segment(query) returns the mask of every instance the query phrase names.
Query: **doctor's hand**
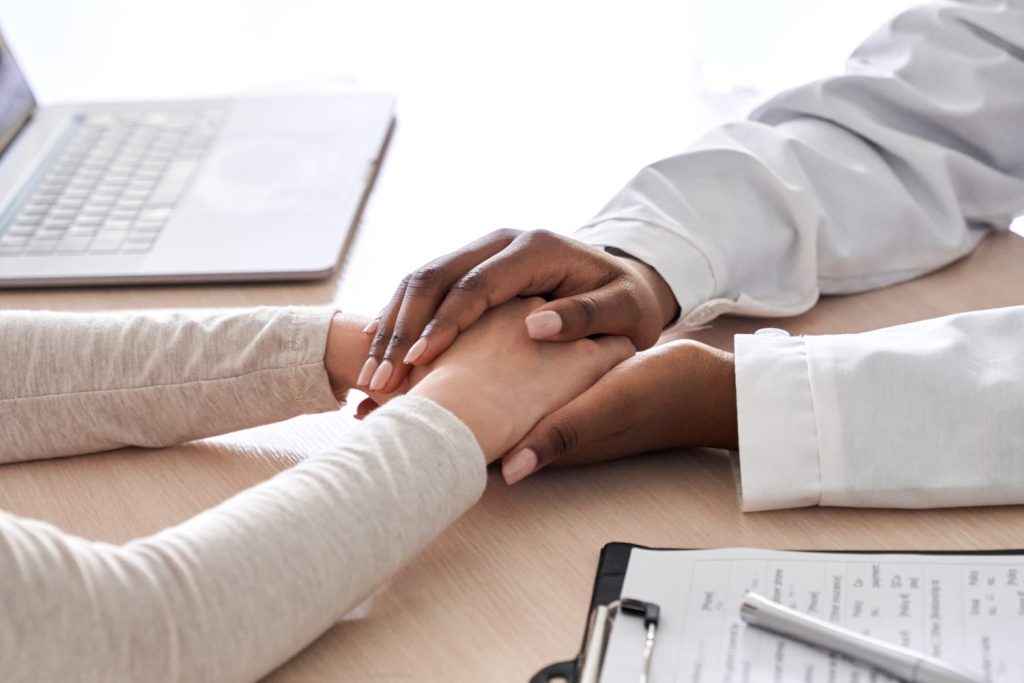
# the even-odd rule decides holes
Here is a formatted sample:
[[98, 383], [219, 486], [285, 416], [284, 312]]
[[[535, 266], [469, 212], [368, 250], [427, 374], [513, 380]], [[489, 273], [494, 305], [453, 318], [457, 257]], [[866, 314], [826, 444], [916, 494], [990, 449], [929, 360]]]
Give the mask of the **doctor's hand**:
[[571, 341], [598, 334], [627, 336], [639, 350], [654, 345], [663, 327], [677, 315], [677, 304], [667, 284], [653, 268], [620, 252], [612, 253], [551, 232], [499, 230], [429, 263], [405, 277], [389, 303], [365, 330], [373, 336], [370, 351], [358, 378], [358, 386], [385, 393], [393, 392], [407, 376], [411, 366], [428, 365], [488, 310], [518, 296], [542, 295], [552, 300], [531, 313], [524, 324], [529, 336], [536, 340]]
[[502, 471], [506, 481], [511, 485], [547, 465], [574, 465], [605, 461], [629, 455], [670, 448], [694, 447], [737, 448], [737, 414], [733, 355], [696, 342], [678, 341], [657, 346], [627, 360], [614, 368], [585, 393], [544, 419], [503, 458]]
[[562, 343], [538, 342], [527, 336], [524, 319], [544, 305], [542, 298], [513, 300], [490, 311], [455, 341], [447, 352], [431, 364], [415, 368], [409, 379], [409, 394], [430, 398], [456, 415], [471, 429], [489, 462], [495, 460], [517, 443], [544, 416], [557, 410], [592, 386], [608, 371], [636, 352], [632, 344], [626, 337], [609, 336]]

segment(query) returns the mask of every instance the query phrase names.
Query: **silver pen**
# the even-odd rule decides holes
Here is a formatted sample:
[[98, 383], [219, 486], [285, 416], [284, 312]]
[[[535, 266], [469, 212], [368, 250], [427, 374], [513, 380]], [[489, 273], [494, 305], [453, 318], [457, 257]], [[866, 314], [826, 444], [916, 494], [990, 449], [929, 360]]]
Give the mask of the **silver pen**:
[[741, 619], [748, 624], [820, 648], [844, 655], [910, 683], [982, 683], [983, 679], [964, 672], [943, 661], [915, 650], [883, 641], [805, 614], [770, 600], [756, 593], [747, 592], [741, 605]]

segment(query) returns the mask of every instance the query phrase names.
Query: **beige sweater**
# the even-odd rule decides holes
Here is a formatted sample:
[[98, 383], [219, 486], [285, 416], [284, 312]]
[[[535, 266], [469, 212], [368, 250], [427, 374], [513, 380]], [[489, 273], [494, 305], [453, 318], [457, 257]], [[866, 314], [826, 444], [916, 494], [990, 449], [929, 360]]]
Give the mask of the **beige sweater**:
[[[484, 458], [471, 432], [449, 412], [424, 398], [404, 397], [375, 412], [344, 444], [309, 459], [179, 525], [120, 546], [87, 541], [47, 524], [0, 512], [0, 664], [3, 681], [248, 681], [262, 676], [302, 649], [472, 505], [485, 488]], [[23, 312], [0, 312], [0, 463], [91, 452], [127, 445], [160, 446], [289, 418], [299, 413], [337, 409], [322, 363], [331, 310], [265, 308], [243, 312], [73, 315]]]

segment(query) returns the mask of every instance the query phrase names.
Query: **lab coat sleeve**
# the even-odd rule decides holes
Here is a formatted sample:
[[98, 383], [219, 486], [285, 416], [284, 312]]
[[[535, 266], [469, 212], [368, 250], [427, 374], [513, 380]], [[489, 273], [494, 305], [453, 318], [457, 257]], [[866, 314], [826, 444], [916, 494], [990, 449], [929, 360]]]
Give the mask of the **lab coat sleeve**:
[[916, 508], [1024, 503], [1024, 305], [960, 314], [858, 334], [798, 337], [755, 335], [736, 336], [736, 375], [742, 508], [747, 511], [811, 505]]
[[967, 255], [990, 229], [1006, 229], [1014, 216], [1024, 212], [1024, 0], [937, 1], [910, 9], [876, 32], [850, 58], [844, 75], [812, 83], [777, 96], [756, 110], [749, 120], [713, 129], [683, 154], [646, 166], [577, 236], [588, 243], [619, 248], [652, 265], [670, 285], [681, 308], [682, 327], [697, 327], [724, 313], [789, 317], [811, 308], [821, 294], [857, 292], [917, 277]]

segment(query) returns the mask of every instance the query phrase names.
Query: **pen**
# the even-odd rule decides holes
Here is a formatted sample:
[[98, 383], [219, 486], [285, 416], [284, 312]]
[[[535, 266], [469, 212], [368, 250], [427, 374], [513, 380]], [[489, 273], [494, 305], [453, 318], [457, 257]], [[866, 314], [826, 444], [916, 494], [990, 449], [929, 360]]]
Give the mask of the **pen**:
[[747, 624], [852, 658], [910, 683], [982, 683], [982, 679], [968, 674], [938, 659], [917, 651], [874, 638], [805, 614], [772, 601], [754, 592], [747, 592], [741, 605], [741, 618]]

